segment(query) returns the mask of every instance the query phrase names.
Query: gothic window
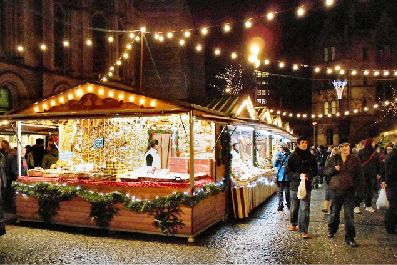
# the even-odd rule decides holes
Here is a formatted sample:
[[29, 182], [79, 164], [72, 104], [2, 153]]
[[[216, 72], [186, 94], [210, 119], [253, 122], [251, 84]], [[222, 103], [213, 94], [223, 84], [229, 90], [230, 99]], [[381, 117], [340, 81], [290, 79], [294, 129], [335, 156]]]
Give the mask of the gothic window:
[[328, 62], [329, 58], [328, 56], [329, 56], [328, 52], [328, 48], [324, 48], [324, 62]]
[[10, 91], [7, 86], [3, 86], [0, 86], [0, 113], [4, 113], [8, 111], [12, 108], [12, 99]]
[[334, 47], [332, 47], [330, 48], [331, 52], [331, 61], [335, 61], [336, 57], [336, 48]]
[[327, 101], [326, 102], [325, 101], [323, 106], [324, 110], [324, 115], [328, 115], [329, 113], [329, 102]]
[[[96, 48], [92, 50], [93, 61], [93, 72], [97, 74], [102, 74], [106, 71], [107, 67], [107, 60], [108, 54], [106, 38], [106, 33], [103, 31], [93, 30], [93, 42]], [[108, 24], [106, 18], [101, 14], [96, 14], [92, 19], [92, 28], [99, 28], [104, 29], [108, 28]]]
[[15, 0], [13, 1], [1, 1], [0, 8], [1, 8], [0, 19], [0, 45], [4, 50], [5, 56], [9, 59], [17, 61], [21, 63], [23, 59], [22, 54], [17, 52], [16, 49], [17, 45], [23, 44], [23, 4], [22, 0]]
[[331, 101], [331, 114], [336, 114], [338, 110], [338, 102], [336, 100], [332, 100], [334, 101]]

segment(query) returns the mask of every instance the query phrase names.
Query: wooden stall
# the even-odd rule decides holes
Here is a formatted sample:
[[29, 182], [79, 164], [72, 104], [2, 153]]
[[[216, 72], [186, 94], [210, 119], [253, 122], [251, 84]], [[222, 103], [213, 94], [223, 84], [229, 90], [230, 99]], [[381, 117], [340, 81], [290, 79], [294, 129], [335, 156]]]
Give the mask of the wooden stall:
[[[217, 161], [217, 152], [221, 152], [216, 143], [223, 126], [233, 120], [218, 111], [180, 102], [173, 102], [152, 98], [113, 88], [94, 84], [85, 84], [36, 103], [28, 108], [3, 116], [1, 119], [16, 123], [18, 139], [21, 139], [21, 132], [36, 124], [45, 130], [50, 125], [54, 139], [49, 145], [58, 149], [59, 160], [48, 169], [38, 167], [27, 170], [27, 176], [22, 176], [13, 184], [17, 192], [16, 201], [16, 213], [18, 220], [31, 221], [44, 221], [50, 223], [86, 227], [95, 227], [120, 231], [128, 231], [188, 237], [188, 241], [193, 241], [196, 235], [225, 218], [225, 208], [224, 161]], [[146, 146], [156, 143], [154, 158], [159, 160], [157, 165], [147, 159], [151, 149]], [[19, 161], [22, 161], [22, 142], [18, 145]], [[19, 171], [21, 174], [23, 164], [19, 162]]]

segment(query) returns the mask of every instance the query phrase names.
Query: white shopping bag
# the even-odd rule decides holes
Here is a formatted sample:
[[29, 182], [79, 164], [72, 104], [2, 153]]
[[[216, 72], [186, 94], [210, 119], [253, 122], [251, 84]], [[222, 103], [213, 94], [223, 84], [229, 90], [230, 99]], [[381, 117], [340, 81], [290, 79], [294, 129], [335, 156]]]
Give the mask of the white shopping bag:
[[306, 192], [305, 179], [301, 179], [300, 183], [298, 187], [298, 190], [297, 195], [298, 199], [304, 199], [306, 196]]
[[376, 203], [378, 209], [385, 208], [383, 209], [388, 209], [389, 207], [389, 203], [387, 198], [386, 191], [383, 187], [380, 191], [379, 196]]

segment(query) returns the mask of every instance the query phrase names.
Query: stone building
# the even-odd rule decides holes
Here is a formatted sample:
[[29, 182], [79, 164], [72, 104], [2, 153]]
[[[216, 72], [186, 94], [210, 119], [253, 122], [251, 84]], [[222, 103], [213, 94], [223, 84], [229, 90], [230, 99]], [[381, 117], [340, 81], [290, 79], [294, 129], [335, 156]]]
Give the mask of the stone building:
[[[351, 142], [357, 142], [372, 135], [376, 135], [379, 126], [374, 126], [379, 120], [379, 110], [374, 108], [375, 105], [386, 100], [394, 99], [394, 87], [396, 82], [393, 70], [387, 74], [384, 69], [394, 69], [397, 64], [397, 40], [396, 21], [393, 21], [393, 9], [388, 9], [384, 6], [378, 6], [376, 1], [343, 1], [338, 10], [329, 13], [324, 20], [322, 29], [312, 47], [312, 65], [321, 67], [322, 74], [313, 73], [313, 79], [323, 79], [312, 82], [312, 112], [316, 117], [313, 123], [317, 145], [336, 145], [342, 140], [347, 140]], [[339, 80], [347, 80], [342, 99], [338, 100], [332, 81]], [[326, 69], [332, 69], [332, 74], [325, 73]], [[364, 74], [364, 69], [372, 69]], [[377, 74], [374, 70], [380, 70]]]
[[[185, 0], [165, 1], [81, 0], [77, 1], [44, 0], [0, 0], [0, 111], [5, 112], [22, 106], [88, 81], [99, 81], [101, 76], [107, 72], [109, 68], [121, 54], [129, 40], [129, 30], [139, 28], [143, 22], [148, 29], [164, 31], [191, 25], [190, 12]], [[191, 100], [205, 96], [203, 56], [193, 54], [187, 49], [179, 49], [176, 41], [159, 46], [148, 35], [144, 44], [144, 86], [142, 92], [146, 94], [177, 99]], [[122, 66], [115, 70], [114, 75], [109, 83], [130, 90], [138, 89], [139, 81], [139, 70], [140, 42], [134, 44], [129, 59], [124, 61]]]

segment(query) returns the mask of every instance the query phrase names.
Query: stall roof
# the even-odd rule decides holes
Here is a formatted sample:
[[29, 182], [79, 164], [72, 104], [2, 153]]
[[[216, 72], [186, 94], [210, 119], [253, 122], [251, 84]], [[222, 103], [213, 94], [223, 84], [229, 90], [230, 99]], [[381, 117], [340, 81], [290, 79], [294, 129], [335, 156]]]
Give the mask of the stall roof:
[[216, 99], [210, 102], [206, 107], [206, 108], [224, 113], [228, 116], [235, 117], [239, 119], [246, 120], [257, 120], [257, 114], [254, 107], [250, 96], [246, 95], [228, 95], [218, 99]]

